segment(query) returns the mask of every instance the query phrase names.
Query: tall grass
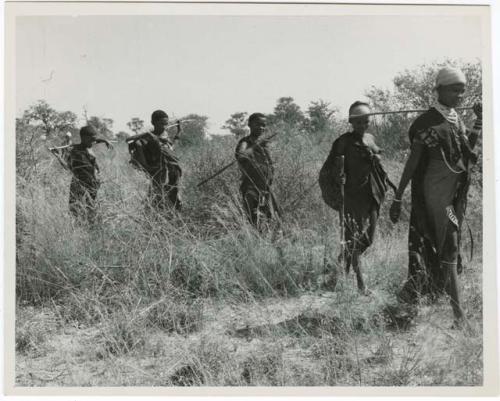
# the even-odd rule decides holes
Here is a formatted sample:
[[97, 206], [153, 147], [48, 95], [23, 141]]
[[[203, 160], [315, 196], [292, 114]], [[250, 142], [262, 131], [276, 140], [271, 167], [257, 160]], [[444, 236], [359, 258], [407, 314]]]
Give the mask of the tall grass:
[[[111, 358], [136, 352], [151, 346], [148, 331], [156, 329], [173, 335], [186, 336], [200, 331], [206, 322], [206, 306], [214, 303], [237, 304], [256, 304], [271, 299], [293, 299], [316, 290], [327, 265], [334, 265], [339, 249], [337, 217], [322, 201], [318, 186], [312, 186], [334, 139], [325, 133], [315, 138], [292, 131], [278, 137], [270, 149], [276, 164], [275, 195], [285, 209], [282, 225], [259, 232], [249, 225], [241, 207], [239, 191], [239, 174], [236, 165], [198, 189], [196, 184], [232, 160], [236, 139], [231, 137], [218, 138], [205, 142], [202, 147], [180, 149], [180, 156], [184, 168], [183, 193], [185, 206], [182, 212], [151, 213], [145, 206], [148, 179], [129, 165], [125, 144], [118, 144], [112, 152], [97, 148], [97, 158], [101, 168], [103, 183], [98, 195], [99, 205], [97, 222], [92, 225], [74, 221], [67, 208], [70, 175], [46, 154], [37, 149], [36, 166], [18, 175], [16, 212], [17, 238], [16, 293], [19, 311], [28, 304], [50, 308], [63, 324], [98, 328], [96, 358]], [[361, 372], [369, 363], [363, 361], [357, 332], [379, 339], [381, 359], [390, 360], [391, 347], [383, 340], [386, 330], [378, 318], [387, 304], [395, 302], [395, 296], [406, 275], [406, 237], [408, 214], [403, 214], [402, 223], [394, 227], [389, 221], [387, 201], [382, 208], [376, 242], [364, 257], [363, 266], [369, 285], [377, 291], [369, 304], [359, 300], [354, 284], [341, 279], [335, 298], [339, 306], [336, 317], [342, 320], [341, 334], [332, 335], [331, 322], [319, 321], [321, 338], [305, 347], [319, 359], [322, 373], [312, 377], [301, 369], [290, 371], [286, 361], [289, 356], [284, 347], [247, 353], [240, 362], [231, 359], [232, 352], [213, 339], [208, 346], [201, 336], [185, 353], [187, 368], [170, 376], [152, 384], [173, 385], [197, 384], [232, 385], [335, 384], [359, 385], [371, 383]], [[476, 234], [481, 232], [480, 192], [477, 185], [471, 189], [470, 221]], [[415, 370], [410, 362], [404, 362], [384, 380], [401, 385], [410, 383]], [[26, 325], [20, 319], [18, 327], [20, 350], [39, 348], [40, 338], [26, 338]], [[476, 280], [473, 290], [466, 292], [474, 315], [480, 307], [481, 300], [470, 294], [480, 288], [480, 274], [468, 272]], [[389, 176], [396, 182], [402, 168], [401, 160], [384, 160]], [[267, 334], [278, 339], [290, 334], [287, 326], [281, 329], [272, 328]], [[316, 322], [308, 318], [297, 323], [308, 333], [305, 321]], [[476, 238], [476, 249], [480, 249], [480, 238]], [[235, 363], [242, 374], [234, 374]]]

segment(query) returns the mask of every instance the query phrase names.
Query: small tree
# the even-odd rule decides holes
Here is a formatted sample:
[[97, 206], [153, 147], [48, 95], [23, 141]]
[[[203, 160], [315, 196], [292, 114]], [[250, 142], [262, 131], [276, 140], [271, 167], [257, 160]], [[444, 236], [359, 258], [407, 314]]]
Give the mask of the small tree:
[[247, 123], [248, 113], [244, 112], [238, 112], [231, 114], [230, 117], [221, 128], [229, 130], [233, 134], [238, 137], [239, 136], [244, 136], [248, 132]]
[[95, 116], [91, 116], [88, 120], [88, 124], [94, 127], [99, 135], [101, 136], [109, 139], [109, 138], [113, 137], [112, 127], [113, 123], [113, 120], [108, 118], [103, 118]]
[[139, 118], [135, 117], [134, 116], [127, 124], [127, 125], [131, 131], [132, 131], [136, 134], [138, 134], [143, 130], [144, 126], [144, 121]]
[[308, 108], [307, 113], [308, 117], [306, 123], [307, 127], [310, 132], [315, 133], [331, 129], [332, 122], [332, 118], [336, 110], [330, 108], [330, 103], [320, 99], [320, 100], [311, 102]]
[[54, 109], [44, 100], [39, 100], [37, 103], [29, 107], [23, 114], [23, 120], [28, 124], [42, 128], [48, 138], [55, 133], [61, 131], [67, 131], [76, 128], [77, 116], [74, 112], [68, 111], [59, 112]]
[[42, 126], [37, 126], [31, 125], [23, 118], [16, 118], [16, 133], [15, 137], [16, 143], [16, 172], [17, 176], [28, 179], [32, 176], [32, 172], [37, 170], [40, 160], [47, 156], [45, 148], [47, 138], [44, 130]]
[[305, 120], [304, 115], [300, 108], [300, 106], [295, 103], [293, 97], [282, 97], [277, 100], [277, 103], [274, 109], [274, 113], [270, 117], [271, 123], [277, 124], [283, 123], [290, 126], [299, 126], [303, 124]]
[[182, 122], [182, 131], [178, 142], [180, 146], [193, 146], [201, 144], [205, 140], [207, 128], [208, 117], [195, 114], [190, 114], [180, 119], [183, 120], [192, 120], [190, 121]]
[[54, 124], [56, 132], [66, 132], [71, 131], [77, 129], [77, 120], [78, 118], [76, 114], [70, 111], [66, 111], [62, 112], [57, 112]]

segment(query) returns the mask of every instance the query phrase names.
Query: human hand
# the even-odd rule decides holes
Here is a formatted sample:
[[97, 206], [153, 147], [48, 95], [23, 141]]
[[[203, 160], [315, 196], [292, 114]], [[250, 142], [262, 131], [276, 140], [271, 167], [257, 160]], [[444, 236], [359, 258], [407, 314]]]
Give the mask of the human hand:
[[236, 151], [237, 156], [245, 158], [248, 158], [252, 156], [253, 154], [253, 146], [249, 145], [249, 144], [245, 142], [241, 144], [241, 145]]
[[394, 200], [390, 208], [389, 214], [391, 222], [395, 224], [396, 223], [398, 222], [400, 217], [401, 211], [401, 201], [399, 200]]
[[176, 133], [174, 137], [174, 140], [178, 140], [182, 131], [181, 122], [182, 121], [178, 120], [177, 121], [175, 125], [176, 129]]
[[96, 144], [102, 143], [106, 144], [106, 145], [108, 149], [112, 149], [113, 147], [106, 139], [99, 138], [95, 139], [95, 141]]
[[476, 102], [473, 106], [473, 110], [475, 114], [478, 119], [482, 119], [482, 103], [478, 102]]

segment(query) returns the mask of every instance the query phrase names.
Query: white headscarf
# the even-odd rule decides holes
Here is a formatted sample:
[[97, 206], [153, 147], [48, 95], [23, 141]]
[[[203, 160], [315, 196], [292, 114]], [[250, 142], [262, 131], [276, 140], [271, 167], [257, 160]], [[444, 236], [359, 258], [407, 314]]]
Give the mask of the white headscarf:
[[436, 89], [441, 86], [445, 86], [449, 85], [463, 83], [461, 84], [466, 84], [466, 78], [464, 74], [460, 69], [452, 67], [447, 67], [440, 69], [436, 77], [436, 82], [435, 87]]
[[459, 124], [458, 123], [458, 115], [455, 109], [446, 106], [437, 101], [431, 106], [436, 109], [446, 120], [455, 125]]
[[[457, 84], [466, 84], [466, 78], [464, 74], [460, 69], [452, 67], [447, 67], [440, 69], [436, 77], [435, 89], [437, 94], [437, 89], [442, 86]], [[458, 116], [456, 110], [453, 108], [448, 107], [440, 103], [436, 100], [433, 106], [446, 120], [455, 125], [458, 123]]]

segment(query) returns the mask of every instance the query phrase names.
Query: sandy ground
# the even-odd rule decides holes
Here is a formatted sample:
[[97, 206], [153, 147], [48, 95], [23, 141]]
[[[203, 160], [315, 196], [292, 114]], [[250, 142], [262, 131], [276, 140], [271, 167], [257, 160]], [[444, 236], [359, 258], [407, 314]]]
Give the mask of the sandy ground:
[[211, 301], [204, 302], [200, 329], [183, 335], [163, 331], [157, 328], [144, 328], [144, 344], [133, 351], [113, 354], [105, 351], [100, 337], [101, 327], [78, 327], [74, 325], [61, 325], [56, 315], [49, 310], [35, 311], [35, 318], [46, 333], [35, 347], [16, 355], [16, 385], [21, 386], [96, 386], [249, 385], [349, 385], [480, 385], [482, 381], [482, 333], [480, 316], [469, 315], [469, 327], [461, 330], [451, 330], [452, 320], [450, 308], [445, 299], [431, 305], [419, 305], [417, 317], [406, 327], [398, 328], [379, 313], [383, 307], [383, 300], [379, 299], [376, 292], [367, 297], [357, 296], [352, 290], [342, 295], [330, 292], [307, 293], [293, 298], [274, 298], [248, 303], [231, 304]]

